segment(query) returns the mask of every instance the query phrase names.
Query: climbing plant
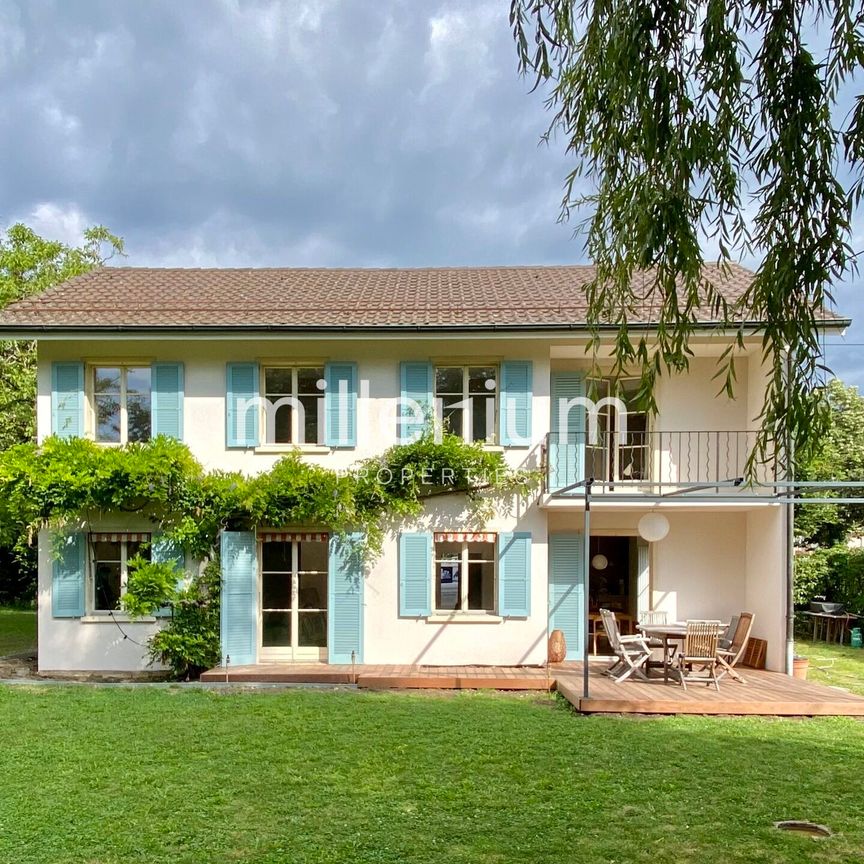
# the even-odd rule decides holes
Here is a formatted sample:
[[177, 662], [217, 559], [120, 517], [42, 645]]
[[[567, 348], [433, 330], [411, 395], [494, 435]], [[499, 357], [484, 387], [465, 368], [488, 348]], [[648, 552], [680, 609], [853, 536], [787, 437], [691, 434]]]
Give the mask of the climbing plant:
[[39, 530], [47, 528], [60, 535], [98, 521], [105, 513], [136, 513], [152, 522], [155, 530], [206, 564], [198, 574], [189, 574], [184, 587], [178, 588], [178, 575], [169, 565], [134, 561], [123, 605], [131, 617], [147, 615], [166, 606], [173, 615], [150, 643], [151, 656], [167, 664], [181, 677], [219, 659], [218, 535], [222, 529], [249, 530], [264, 526], [313, 525], [341, 535], [356, 530], [365, 536], [364, 554], [373, 557], [380, 552], [388, 521], [421, 514], [426, 499], [444, 494], [463, 494], [476, 521], [485, 520], [515, 494], [528, 494], [539, 482], [539, 471], [510, 469], [502, 455], [447, 433], [436, 437], [431, 430], [412, 443], [397, 445], [342, 472], [305, 462], [297, 452], [286, 455], [269, 470], [250, 477], [239, 472], [205, 471], [185, 444], [161, 436], [150, 442], [107, 448], [86, 440], [49, 438], [41, 446], [22, 444], [0, 453], [0, 543], [25, 556]]

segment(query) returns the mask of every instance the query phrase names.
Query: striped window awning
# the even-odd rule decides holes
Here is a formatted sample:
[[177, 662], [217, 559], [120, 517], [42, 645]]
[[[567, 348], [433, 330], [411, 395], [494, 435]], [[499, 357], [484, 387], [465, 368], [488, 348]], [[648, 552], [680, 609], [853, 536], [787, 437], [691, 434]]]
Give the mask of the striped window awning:
[[92, 542], [149, 542], [151, 539], [151, 533], [131, 532], [94, 532], [89, 535]]
[[435, 542], [477, 542], [494, 543], [497, 535], [493, 532], [436, 532], [434, 536]]
[[326, 532], [265, 531], [258, 533], [258, 539], [264, 542], [289, 542], [293, 541], [314, 542], [327, 542], [330, 535]]

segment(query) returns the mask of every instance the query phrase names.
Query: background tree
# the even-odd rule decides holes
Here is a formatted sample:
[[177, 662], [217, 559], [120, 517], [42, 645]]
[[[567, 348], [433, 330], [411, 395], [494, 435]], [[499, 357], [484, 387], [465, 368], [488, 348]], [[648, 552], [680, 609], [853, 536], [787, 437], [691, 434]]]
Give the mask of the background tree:
[[[84, 230], [82, 245], [75, 247], [42, 238], [24, 224], [15, 224], [0, 236], [0, 309], [13, 302], [41, 292], [67, 279], [88, 271], [104, 263], [116, 254], [123, 254], [123, 241], [100, 225]], [[0, 450], [35, 438], [35, 400], [36, 396], [35, 343], [0, 341], [0, 416], [4, 417], [0, 429]]]
[[[597, 266], [597, 277], [589, 288], [589, 321], [617, 323], [616, 371], [638, 364], [642, 371], [642, 398], [654, 409], [653, 386], [660, 372], [686, 369], [697, 308], [710, 308], [742, 338], [736, 319], [764, 322], [764, 354], [771, 371], [755, 456], [763, 458], [790, 433], [796, 452], [803, 455], [825, 430], [829, 413], [820, 392], [819, 316], [831, 299], [830, 286], [849, 272], [854, 260], [849, 244], [851, 211], [861, 198], [864, 148], [864, 96], [848, 101], [843, 86], [864, 64], [864, 11], [855, 0], [619, 0], [511, 0], [511, 18], [521, 70], [549, 89], [546, 103], [553, 116], [546, 138], [560, 132], [576, 164], [566, 180], [561, 216], [585, 206], [586, 251]], [[750, 288], [738, 302], [727, 303], [701, 267], [709, 241], [723, 263], [750, 253], [763, 261]], [[634, 337], [627, 326], [634, 309], [651, 296], [659, 315], [656, 335]], [[734, 388], [734, 348], [723, 355], [719, 373], [728, 392]], [[646, 273], [634, 289], [634, 272]]]
[[[845, 385], [835, 378], [827, 385], [826, 392], [830, 413], [826, 432], [809, 459], [798, 466], [798, 477], [803, 480], [864, 481], [864, 399], [855, 387]], [[810, 546], [829, 546], [843, 543], [852, 535], [864, 531], [864, 505], [803, 505], [796, 509], [796, 538], [799, 545]]]
[[[67, 279], [88, 271], [123, 253], [123, 241], [103, 226], [95, 226], [84, 230], [82, 245], [75, 247], [43, 238], [23, 224], [15, 224], [0, 236], [0, 308], [20, 299], [39, 293]], [[36, 365], [36, 347], [34, 342], [0, 341], [0, 451], [35, 439]], [[35, 586], [35, 563], [32, 555], [0, 545], [0, 603], [19, 602], [32, 598]]]

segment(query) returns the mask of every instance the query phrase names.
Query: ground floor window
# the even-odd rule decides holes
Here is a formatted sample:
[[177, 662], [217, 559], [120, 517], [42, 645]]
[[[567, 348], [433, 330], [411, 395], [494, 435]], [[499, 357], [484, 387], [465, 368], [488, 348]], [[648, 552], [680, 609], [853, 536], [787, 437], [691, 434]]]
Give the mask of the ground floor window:
[[496, 608], [496, 585], [495, 544], [494, 535], [489, 539], [478, 540], [469, 535], [462, 539], [449, 535], [435, 535], [435, 562], [434, 585], [435, 609], [440, 612], [469, 611], [494, 613]]
[[262, 539], [261, 616], [261, 648], [314, 657], [327, 647], [328, 588], [328, 545], [326, 535], [311, 535], [309, 540], [289, 536], [285, 539]]
[[94, 612], [102, 613], [115, 611], [120, 608], [121, 599], [126, 592], [130, 561], [139, 556], [150, 560], [150, 534], [111, 534], [99, 533], [90, 535], [91, 558], [92, 562], [89, 608]]

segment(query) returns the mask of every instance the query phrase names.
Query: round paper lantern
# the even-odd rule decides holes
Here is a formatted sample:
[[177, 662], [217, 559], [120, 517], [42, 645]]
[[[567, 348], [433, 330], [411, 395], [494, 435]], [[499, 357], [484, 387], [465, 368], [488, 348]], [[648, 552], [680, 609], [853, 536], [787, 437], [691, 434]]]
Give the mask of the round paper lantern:
[[591, 563], [595, 570], [605, 570], [607, 567], [609, 562], [607, 557], [601, 553], [598, 553], [591, 559]]
[[638, 534], [645, 540], [649, 542], [658, 542], [666, 537], [670, 528], [668, 520], [665, 516], [659, 513], [648, 513], [641, 518], [638, 523]]

